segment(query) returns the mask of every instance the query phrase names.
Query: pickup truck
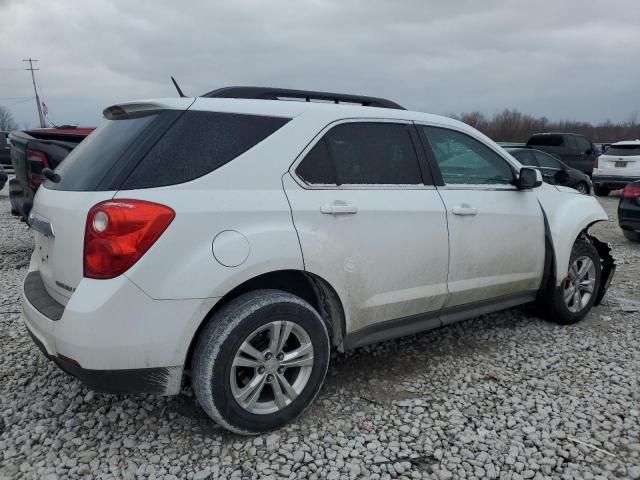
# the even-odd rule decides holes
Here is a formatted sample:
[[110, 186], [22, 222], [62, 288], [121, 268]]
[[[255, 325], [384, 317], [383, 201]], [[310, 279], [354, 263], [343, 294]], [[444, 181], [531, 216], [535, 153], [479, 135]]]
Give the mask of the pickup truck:
[[94, 127], [63, 126], [56, 128], [43, 128], [21, 131], [14, 131], [9, 134], [9, 138], [11, 149], [11, 160], [15, 177], [9, 181], [9, 194], [11, 205], [11, 213], [26, 222], [32, 206], [35, 193], [40, 184], [45, 180], [42, 171], [46, 168], [55, 169], [78, 144], [93, 131]]
[[601, 152], [587, 137], [578, 134], [564, 133], [539, 133], [531, 136], [527, 142], [526, 146], [532, 148], [544, 151], [555, 156], [568, 166], [581, 171], [591, 176], [595, 160]]

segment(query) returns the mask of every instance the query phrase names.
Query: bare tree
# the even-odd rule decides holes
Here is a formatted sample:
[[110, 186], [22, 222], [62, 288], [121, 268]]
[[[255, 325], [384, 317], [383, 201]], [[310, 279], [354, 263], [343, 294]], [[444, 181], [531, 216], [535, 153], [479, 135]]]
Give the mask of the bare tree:
[[18, 129], [18, 124], [14, 120], [12, 114], [6, 107], [0, 106], [0, 131], [9, 131]]

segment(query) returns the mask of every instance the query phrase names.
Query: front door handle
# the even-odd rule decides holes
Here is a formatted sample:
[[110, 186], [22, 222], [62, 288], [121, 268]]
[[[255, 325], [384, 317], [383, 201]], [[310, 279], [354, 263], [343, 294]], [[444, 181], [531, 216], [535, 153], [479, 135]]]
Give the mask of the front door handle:
[[321, 213], [326, 214], [338, 215], [341, 214], [355, 214], [358, 212], [358, 208], [354, 205], [344, 202], [339, 201], [335, 201], [335, 202], [322, 205], [320, 209]]
[[469, 204], [464, 203], [460, 205], [452, 208], [452, 213], [456, 215], [467, 216], [472, 216], [477, 215], [478, 211], [477, 209], [469, 205]]

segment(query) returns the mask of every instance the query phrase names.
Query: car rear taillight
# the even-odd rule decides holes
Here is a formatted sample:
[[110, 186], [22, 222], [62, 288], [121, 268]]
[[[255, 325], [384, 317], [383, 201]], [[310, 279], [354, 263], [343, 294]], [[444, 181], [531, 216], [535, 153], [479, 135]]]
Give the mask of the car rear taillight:
[[42, 174], [43, 168], [49, 168], [49, 163], [46, 154], [42, 152], [27, 149], [28, 177], [29, 182], [32, 186], [37, 187], [44, 182], [45, 178]]
[[88, 212], [85, 230], [84, 249], [84, 276], [88, 278], [101, 279], [108, 279], [113, 278], [125, 272], [143, 256], [162, 234], [173, 220], [175, 216], [175, 212], [167, 206], [139, 200], [110, 200], [96, 205]]
[[596, 156], [594, 160], [594, 164], [593, 168], [599, 168], [599, 156]]
[[640, 198], [640, 185], [636, 185], [630, 184], [624, 188], [622, 192], [621, 197], [627, 199], [636, 199]]

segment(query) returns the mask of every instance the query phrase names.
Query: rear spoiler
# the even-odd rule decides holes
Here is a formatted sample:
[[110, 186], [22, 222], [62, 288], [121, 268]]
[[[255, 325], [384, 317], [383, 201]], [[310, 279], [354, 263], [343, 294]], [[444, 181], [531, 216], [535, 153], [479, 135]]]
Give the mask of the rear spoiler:
[[103, 117], [109, 120], [115, 120], [138, 117], [156, 113], [163, 110], [186, 110], [195, 102], [195, 98], [187, 98], [183, 99], [170, 99], [161, 102], [151, 101], [136, 101], [113, 105], [103, 110]]

